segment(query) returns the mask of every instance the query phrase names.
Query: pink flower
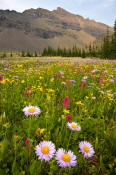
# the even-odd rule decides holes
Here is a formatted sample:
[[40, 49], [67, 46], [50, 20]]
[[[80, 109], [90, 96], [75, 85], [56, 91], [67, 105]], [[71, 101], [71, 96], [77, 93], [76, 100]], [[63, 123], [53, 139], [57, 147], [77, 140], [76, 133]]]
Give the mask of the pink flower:
[[83, 89], [86, 85], [86, 84], [85, 82], [83, 85]]
[[2, 79], [3, 79], [1, 75], [0, 76], [0, 81], [2, 81]]
[[25, 91], [24, 94], [26, 97], [28, 95], [27, 91]]
[[26, 147], [27, 150], [28, 148], [29, 142], [29, 138], [27, 138], [25, 143]]
[[69, 100], [69, 99], [67, 95], [64, 99], [64, 102], [62, 104], [64, 107], [69, 108], [70, 107]]
[[90, 72], [89, 68], [88, 70], [87, 68], [86, 72]]
[[84, 88], [86, 84], [86, 80], [82, 79], [80, 84], [79, 87], [83, 86], [83, 88]]
[[105, 77], [105, 72], [103, 72], [103, 80]]
[[79, 86], [80, 88], [82, 84], [82, 81]]
[[114, 80], [112, 79], [108, 82], [113, 83], [114, 83]]
[[100, 83], [103, 83], [103, 78], [101, 76], [100, 81]]
[[70, 121], [72, 119], [71, 116], [72, 115], [67, 115], [66, 118], [67, 121]]
[[30, 92], [29, 94], [30, 98], [32, 96], [32, 92]]
[[67, 83], [67, 88], [69, 88], [70, 80], [67, 80], [66, 85]]

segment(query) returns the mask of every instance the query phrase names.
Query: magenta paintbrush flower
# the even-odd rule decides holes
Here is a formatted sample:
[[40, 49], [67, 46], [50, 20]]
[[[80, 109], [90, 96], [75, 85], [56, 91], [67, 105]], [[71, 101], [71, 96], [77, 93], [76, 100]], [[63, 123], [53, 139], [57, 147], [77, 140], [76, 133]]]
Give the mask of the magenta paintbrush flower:
[[29, 138], [27, 138], [25, 143], [26, 147], [27, 150], [29, 143]]
[[3, 78], [0, 74], [0, 80], [1, 82]]
[[67, 95], [64, 99], [63, 104], [62, 102], [63, 107], [68, 108], [70, 107], [69, 100], [68, 96]]
[[68, 80], [66, 81], [67, 87], [68, 88], [69, 88], [70, 82], [70, 80]]
[[71, 116], [72, 115], [67, 115], [66, 118], [67, 121], [70, 121], [72, 119]]

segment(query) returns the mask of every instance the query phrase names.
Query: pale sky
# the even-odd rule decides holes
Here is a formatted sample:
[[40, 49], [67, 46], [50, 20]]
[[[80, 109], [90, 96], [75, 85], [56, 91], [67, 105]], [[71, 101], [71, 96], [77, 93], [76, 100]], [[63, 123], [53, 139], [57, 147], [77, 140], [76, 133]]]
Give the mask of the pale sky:
[[0, 0], [0, 9], [4, 9], [15, 10], [19, 12], [23, 12], [25, 9], [36, 8], [44, 8], [49, 10], [53, 10], [57, 8], [58, 7], [64, 8], [66, 10], [72, 13], [83, 16], [84, 18], [88, 18], [96, 20], [98, 22], [102, 22], [111, 26], [113, 26], [116, 19], [116, 0]]

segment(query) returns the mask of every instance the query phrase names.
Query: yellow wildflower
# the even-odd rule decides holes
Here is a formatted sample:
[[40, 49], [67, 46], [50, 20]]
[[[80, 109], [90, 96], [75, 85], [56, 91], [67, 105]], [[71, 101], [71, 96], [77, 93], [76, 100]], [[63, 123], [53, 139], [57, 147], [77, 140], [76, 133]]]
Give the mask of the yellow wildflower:
[[44, 78], [40, 76], [39, 78], [40, 80]]
[[17, 66], [18, 68], [22, 68], [22, 65], [18, 64]]
[[19, 137], [18, 136], [14, 136], [15, 140]]
[[1, 84], [5, 84], [6, 82], [5, 78], [4, 80], [0, 81]]
[[44, 127], [42, 130], [41, 128], [37, 128], [35, 133], [36, 135], [43, 134], [44, 130], [45, 131]]
[[85, 105], [80, 101], [79, 101], [75, 103], [78, 105]]
[[46, 129], [40, 129], [40, 134], [42, 134], [45, 130]]
[[55, 91], [52, 89], [48, 89], [48, 92], [52, 92], [51, 93]]
[[64, 109], [63, 112], [67, 114], [69, 114], [69, 110]]
[[48, 113], [49, 112], [46, 112], [46, 116]]
[[43, 92], [43, 88], [41, 87], [39, 87], [38, 90], [42, 92]]
[[21, 81], [22, 85], [25, 81], [23, 80]]

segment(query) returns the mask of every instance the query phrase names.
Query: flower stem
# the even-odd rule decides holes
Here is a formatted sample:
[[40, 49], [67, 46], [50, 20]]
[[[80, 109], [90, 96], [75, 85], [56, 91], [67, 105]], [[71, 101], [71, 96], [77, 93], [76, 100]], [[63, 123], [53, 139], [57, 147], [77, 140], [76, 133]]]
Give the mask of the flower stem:
[[68, 140], [67, 149], [68, 149], [70, 141], [72, 134], [72, 130], [71, 132]]
[[30, 138], [30, 134], [31, 126], [31, 117], [29, 117], [29, 123], [28, 134], [28, 138]]

